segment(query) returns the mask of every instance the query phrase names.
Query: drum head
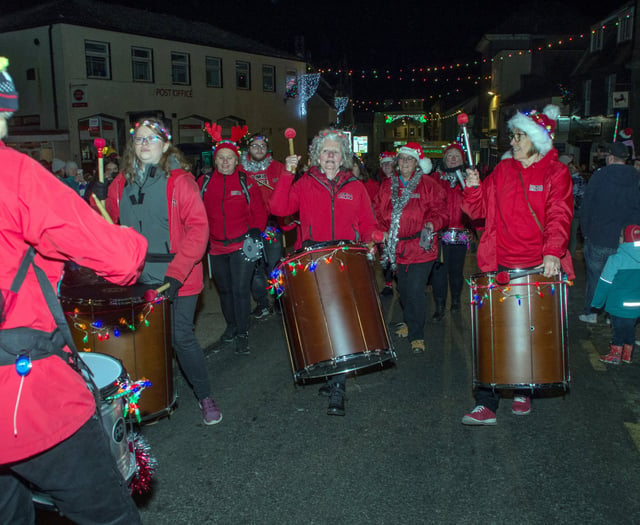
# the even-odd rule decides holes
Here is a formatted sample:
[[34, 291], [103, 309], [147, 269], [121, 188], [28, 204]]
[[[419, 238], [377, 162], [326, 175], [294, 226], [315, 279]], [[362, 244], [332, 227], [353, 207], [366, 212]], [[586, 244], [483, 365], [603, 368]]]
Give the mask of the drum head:
[[106, 397], [111, 394], [114, 387], [114, 383], [123, 375], [123, 368], [119, 360], [104, 354], [89, 352], [79, 352], [80, 356], [92, 372], [94, 382], [99, 389], [102, 397]]

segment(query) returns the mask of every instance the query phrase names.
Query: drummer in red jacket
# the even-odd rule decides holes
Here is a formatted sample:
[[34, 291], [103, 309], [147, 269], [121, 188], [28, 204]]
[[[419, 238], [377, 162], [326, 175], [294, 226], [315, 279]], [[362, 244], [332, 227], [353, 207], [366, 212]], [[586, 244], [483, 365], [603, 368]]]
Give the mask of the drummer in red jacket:
[[[353, 156], [348, 137], [338, 129], [324, 129], [314, 138], [310, 150], [310, 168], [295, 184], [293, 174], [283, 174], [275, 188], [270, 200], [271, 212], [279, 216], [286, 216], [299, 212], [301, 239], [303, 246], [325, 241], [346, 240], [362, 242], [381, 241], [381, 237], [375, 237], [376, 225], [369, 196], [363, 183], [356, 178], [350, 170]], [[321, 393], [329, 395], [328, 415], [345, 416], [344, 397], [346, 386], [346, 375], [338, 374], [329, 379], [327, 387], [321, 388]], [[294, 171], [298, 163], [298, 156], [292, 155], [285, 159], [287, 171]]]
[[131, 138], [123, 159], [122, 171], [109, 186], [106, 207], [115, 222], [131, 226], [142, 233], [149, 242], [147, 260], [140, 281], [155, 288], [163, 283], [170, 285], [165, 294], [171, 303], [171, 334], [173, 346], [182, 369], [195, 394], [202, 412], [203, 422], [207, 425], [214, 425], [222, 421], [222, 415], [212, 396], [209, 378], [203, 352], [195, 336], [194, 319], [198, 297], [203, 288], [203, 275], [202, 258], [206, 250], [209, 231], [207, 217], [196, 182], [179, 150], [170, 143], [171, 136], [162, 121], [152, 118], [139, 120], [131, 131]]
[[[573, 209], [572, 181], [568, 168], [558, 160], [557, 150], [553, 148], [553, 133], [559, 113], [558, 106], [547, 105], [542, 113], [533, 112], [526, 114], [518, 112], [508, 122], [511, 150], [481, 184], [478, 170], [468, 169], [462, 209], [473, 219], [486, 218], [486, 225], [477, 250], [478, 267], [484, 272], [539, 268], [544, 276], [551, 277], [563, 270], [573, 279], [573, 270], [570, 257], [566, 257]], [[478, 388], [475, 393], [476, 407], [461, 420], [464, 425], [495, 425], [500, 394], [485, 388]], [[512, 412], [517, 415], [528, 415], [531, 409], [530, 395], [516, 391], [513, 399]], [[561, 258], [566, 267], [561, 267]]]
[[[71, 366], [71, 356], [43, 293], [51, 292], [51, 306], [59, 308], [54, 290], [61, 279], [64, 261], [70, 260], [94, 270], [97, 274], [118, 285], [134, 284], [142, 268], [147, 246], [146, 240], [133, 229], [110, 225], [87, 205], [71, 188], [61, 182], [36, 161], [0, 143], [0, 260], [0, 300], [0, 520], [2, 524], [35, 523], [35, 514], [30, 486], [52, 497], [59, 510], [75, 523], [139, 524], [141, 520], [126, 484], [119, 472], [97, 412], [95, 399], [81, 374]], [[7, 120], [19, 106], [12, 80], [4, 70], [7, 60], [0, 57], [0, 139], [7, 135]], [[27, 266], [24, 279], [10, 290], [20, 266], [31, 246], [35, 249], [34, 264], [44, 272], [42, 284], [38, 280], [34, 268]]]

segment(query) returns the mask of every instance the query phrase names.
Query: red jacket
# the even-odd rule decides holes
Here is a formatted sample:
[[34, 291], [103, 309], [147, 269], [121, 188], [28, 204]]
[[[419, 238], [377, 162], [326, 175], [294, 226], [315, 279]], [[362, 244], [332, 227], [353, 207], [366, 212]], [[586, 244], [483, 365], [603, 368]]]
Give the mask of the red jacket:
[[372, 202], [375, 198], [380, 189], [380, 182], [372, 178], [370, 178], [363, 182], [367, 191]]
[[[543, 255], [552, 255], [561, 258], [566, 254], [573, 211], [572, 181], [568, 168], [558, 161], [557, 151], [553, 149], [540, 160], [526, 169], [520, 162], [510, 158], [502, 160], [479, 187], [467, 187], [464, 192], [463, 210], [473, 219], [485, 218], [485, 230], [481, 238], [477, 253], [478, 265], [483, 272], [496, 271], [499, 264], [511, 268], [523, 268], [536, 266], [542, 263]], [[530, 210], [525, 197], [525, 191], [529, 202], [545, 232], [540, 230]]]
[[461, 187], [458, 183], [452, 188], [449, 181], [440, 177], [441, 173], [439, 172], [435, 172], [430, 175], [436, 182], [442, 186], [446, 194], [446, 202], [448, 221], [444, 228], [456, 228], [460, 229], [468, 227], [469, 219], [462, 210], [463, 192]]
[[[429, 176], [423, 175], [414, 192], [404, 208], [401, 216], [398, 237], [408, 237], [418, 235], [412, 239], [398, 241], [396, 251], [397, 263], [402, 264], [420, 263], [435, 260], [438, 254], [438, 241], [435, 237], [431, 251], [425, 251], [419, 244], [419, 234], [427, 222], [431, 222], [436, 232], [447, 225], [446, 196], [443, 188]], [[379, 230], [388, 231], [390, 227], [392, 209], [391, 190], [392, 178], [387, 178], [382, 183], [377, 198], [373, 201]], [[403, 185], [399, 181], [399, 196], [403, 191]], [[396, 173], [391, 177], [399, 177]]]
[[[167, 277], [173, 277], [184, 284], [179, 290], [178, 296], [198, 295], [203, 290], [203, 270], [202, 261], [207, 245], [209, 230], [205, 209], [199, 194], [198, 187], [192, 174], [181, 169], [176, 169], [171, 171], [167, 181], [167, 198], [170, 244], [170, 251], [176, 255], [168, 265], [166, 273]], [[105, 205], [114, 222], [118, 222], [120, 201], [126, 181], [125, 176], [121, 172], [109, 186], [107, 200]]]
[[[92, 270], [119, 286], [134, 283], [142, 268], [147, 248], [146, 240], [132, 229], [110, 225], [70, 188], [32, 159], [7, 147], [0, 141], [0, 222], [2, 229], [0, 240], [0, 289], [9, 289], [28, 246], [33, 246], [37, 252], [34, 262], [44, 271], [55, 290], [61, 277], [64, 260], [71, 260]], [[81, 376], [57, 356], [33, 361], [31, 371], [24, 379], [16, 414], [17, 436], [14, 432], [14, 412], [21, 380], [14, 365], [0, 366], [0, 464], [21, 460], [46, 450], [71, 436], [89, 419], [96, 409], [94, 399]], [[2, 328], [29, 327], [51, 333], [56, 326], [32, 269], [30, 269], [18, 293], [15, 305], [7, 313]]]
[[[203, 197], [206, 213], [210, 227], [210, 247], [209, 252], [213, 255], [227, 254], [241, 249], [244, 239], [241, 239], [249, 229], [257, 228], [261, 231], [265, 229], [267, 221], [267, 212], [258, 186], [250, 177], [246, 176], [246, 184], [249, 196], [248, 202], [241, 185], [238, 167], [232, 175], [224, 176], [215, 169], [206, 187]], [[204, 181], [204, 176], [198, 181], [201, 187]], [[224, 241], [235, 240], [225, 246]]]
[[301, 228], [300, 243], [308, 240], [318, 242], [341, 240], [368, 242], [372, 240], [372, 234], [375, 230], [375, 221], [369, 196], [362, 182], [355, 178], [351, 172], [340, 171], [332, 184], [318, 167], [314, 166], [294, 183], [294, 177], [290, 174], [283, 174], [270, 199], [270, 206], [273, 213], [279, 216], [291, 215], [299, 211]]

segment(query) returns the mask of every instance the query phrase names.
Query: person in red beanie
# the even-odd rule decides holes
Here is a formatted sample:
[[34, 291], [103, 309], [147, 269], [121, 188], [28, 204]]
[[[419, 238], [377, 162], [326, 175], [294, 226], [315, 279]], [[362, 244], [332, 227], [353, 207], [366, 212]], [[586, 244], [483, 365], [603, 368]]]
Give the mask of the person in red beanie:
[[[547, 105], [542, 113], [533, 111], [528, 114], [518, 112], [508, 122], [511, 149], [482, 183], [477, 169], [467, 169], [467, 186], [464, 192], [462, 209], [472, 219], [486, 218], [485, 229], [477, 250], [478, 266], [482, 272], [537, 269], [546, 277], [557, 276], [562, 269], [570, 279], [574, 278], [568, 246], [573, 209], [572, 180], [568, 168], [558, 160], [557, 150], [553, 146], [553, 133], [559, 113], [558, 106]], [[480, 386], [475, 393], [476, 407], [461, 419], [464, 425], [495, 425], [500, 393]], [[528, 392], [515, 390], [511, 412], [517, 415], [528, 415], [532, 409]]]
[[234, 343], [236, 355], [250, 355], [249, 338], [250, 293], [251, 281], [257, 263], [245, 255], [242, 247], [248, 235], [260, 240], [267, 223], [267, 211], [258, 184], [239, 167], [239, 152], [235, 141], [223, 140], [217, 143], [214, 152], [215, 169], [211, 175], [200, 179], [201, 191], [210, 228], [209, 253], [211, 268], [219, 292], [221, 307], [227, 326], [219, 341], [214, 345], [215, 349], [226, 343]]
[[463, 272], [466, 254], [471, 242], [468, 217], [462, 210], [463, 189], [466, 176], [464, 169], [464, 151], [458, 143], [452, 143], [443, 151], [443, 169], [432, 174], [433, 179], [441, 184], [446, 193], [446, 200], [448, 219], [445, 230], [439, 231], [440, 247], [440, 260], [435, 263], [431, 277], [431, 281], [435, 305], [435, 311], [432, 317], [434, 321], [441, 321], [444, 316], [446, 300], [450, 287], [451, 295], [451, 312], [459, 312], [461, 307], [461, 294], [464, 281]]
[[[383, 263], [388, 263], [392, 270], [397, 270], [398, 288], [403, 311], [403, 323], [397, 326], [396, 335], [400, 337], [408, 337], [413, 353], [420, 353], [426, 350], [424, 331], [426, 309], [425, 288], [434, 263], [438, 254], [438, 242], [436, 232], [447, 225], [446, 196], [444, 189], [428, 175], [431, 170], [431, 162], [424, 154], [421, 146], [417, 143], [410, 142], [399, 148], [396, 158], [396, 172], [382, 183], [380, 191], [374, 203], [378, 229], [387, 232], [383, 259]], [[428, 249], [420, 245], [421, 231], [426, 228], [434, 234], [432, 245]]]
[[[90, 208], [82, 198], [33, 159], [8, 147], [0, 140], [0, 259], [0, 408], [0, 524], [32, 524], [36, 521], [32, 489], [49, 497], [69, 522], [118, 525], [133, 525], [142, 523], [126, 482], [120, 472], [109, 444], [115, 436], [108, 436], [101, 422], [100, 407], [96, 407], [97, 392], [91, 390], [87, 382], [89, 370], [83, 369], [55, 292], [61, 280], [65, 261], [71, 261], [92, 269], [111, 283], [126, 286], [134, 283], [142, 270], [147, 247], [144, 237], [132, 229], [110, 224]], [[18, 95], [7, 71], [8, 61], [0, 56], [0, 139], [7, 135], [7, 120], [18, 108]]]
[[633, 224], [625, 227], [621, 242], [615, 254], [609, 256], [597, 284], [591, 304], [595, 308], [602, 308], [609, 313], [611, 320], [612, 336], [608, 354], [599, 358], [602, 362], [618, 366], [621, 362], [627, 364], [631, 363], [633, 349], [635, 341], [635, 327], [637, 320], [640, 316], [640, 225]]

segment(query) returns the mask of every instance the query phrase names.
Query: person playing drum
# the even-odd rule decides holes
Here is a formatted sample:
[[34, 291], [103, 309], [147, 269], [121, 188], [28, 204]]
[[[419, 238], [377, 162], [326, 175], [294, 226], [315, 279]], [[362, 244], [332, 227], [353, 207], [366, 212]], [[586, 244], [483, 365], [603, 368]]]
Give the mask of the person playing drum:
[[222, 415], [211, 395], [211, 388], [203, 352], [195, 336], [194, 319], [199, 293], [203, 290], [203, 275], [202, 258], [206, 250], [209, 229], [205, 210], [193, 175], [188, 171], [189, 167], [179, 150], [171, 144], [171, 136], [162, 121], [152, 118], [142, 118], [130, 131], [130, 139], [123, 158], [122, 171], [109, 186], [106, 207], [114, 221], [124, 225], [130, 225], [147, 238], [150, 247], [140, 281], [155, 288], [163, 283], [169, 284], [165, 294], [171, 303], [171, 337], [178, 361], [199, 402], [205, 425], [212, 425], [222, 421]]
[[446, 301], [449, 287], [451, 291], [451, 312], [459, 312], [461, 307], [461, 294], [464, 281], [463, 272], [466, 253], [469, 247], [471, 232], [468, 228], [469, 218], [461, 211], [465, 173], [463, 173], [464, 151], [458, 143], [452, 143], [444, 151], [442, 161], [444, 165], [442, 171], [432, 173], [432, 177], [441, 184], [447, 195], [447, 208], [448, 220], [447, 229], [439, 233], [441, 255], [439, 261], [435, 263], [431, 277], [431, 281], [435, 305], [434, 321], [441, 321], [444, 316]]
[[404, 322], [399, 325], [395, 335], [408, 338], [414, 353], [425, 352], [425, 341], [424, 330], [426, 305], [425, 288], [434, 263], [438, 254], [438, 245], [437, 240], [426, 247], [421, 245], [421, 232], [426, 228], [432, 234], [445, 226], [447, 222], [445, 190], [434, 180], [427, 176], [431, 169], [431, 161], [425, 157], [421, 146], [417, 143], [407, 143], [398, 150], [396, 158], [397, 172], [383, 182], [379, 194], [373, 202], [379, 229], [387, 232], [383, 262], [388, 262], [393, 270], [397, 269], [398, 288], [403, 309]]
[[[542, 113], [534, 112], [527, 114], [518, 112], [508, 122], [511, 151], [506, 154], [493, 171], [481, 184], [477, 169], [467, 169], [467, 187], [464, 192], [462, 210], [473, 219], [486, 218], [486, 228], [478, 247], [478, 265], [481, 271], [490, 272], [538, 268], [544, 277], [552, 277], [563, 271], [573, 279], [573, 267], [567, 251], [573, 210], [572, 182], [568, 168], [558, 160], [557, 150], [553, 148], [553, 133], [559, 113], [558, 106], [547, 105]], [[461, 419], [464, 425], [495, 425], [499, 394], [490, 389], [481, 387], [475, 393], [476, 407]], [[523, 392], [515, 391], [511, 410], [517, 415], [529, 415], [531, 408], [530, 397]]]
[[[71, 189], [33, 159], [0, 143], [0, 258], [0, 397], [0, 524], [36, 523], [31, 488], [54, 498], [58, 509], [73, 523], [129, 525], [142, 523], [125, 481], [120, 473], [96, 409], [96, 400], [77, 367], [80, 363], [72, 354], [63, 333], [64, 317], [54, 290], [62, 276], [64, 262], [70, 260], [94, 270], [97, 274], [118, 285], [131, 285], [140, 274], [147, 248], [146, 240], [131, 228], [110, 225], [96, 213]], [[5, 68], [9, 62], [0, 56], [0, 139], [7, 135], [7, 120], [18, 108], [18, 95]], [[57, 324], [53, 313], [57, 311], [62, 320]], [[20, 267], [26, 272], [16, 280]]]
[[[331, 129], [324, 129], [313, 139], [310, 149], [310, 168], [295, 184], [293, 174], [282, 175], [275, 188], [270, 200], [271, 212], [279, 216], [287, 216], [299, 212], [301, 239], [303, 246], [319, 242], [339, 240], [347, 240], [367, 243], [371, 241], [380, 242], [383, 236], [378, 232], [379, 236], [374, 235], [376, 226], [370, 199], [364, 184], [355, 177], [350, 170], [353, 156], [348, 136], [339, 130]], [[329, 396], [328, 415], [345, 415], [344, 398], [346, 387], [346, 374], [336, 374], [329, 380], [327, 385], [321, 389], [321, 393]], [[285, 160], [288, 172], [295, 171], [299, 158], [295, 155], [290, 155]]]

